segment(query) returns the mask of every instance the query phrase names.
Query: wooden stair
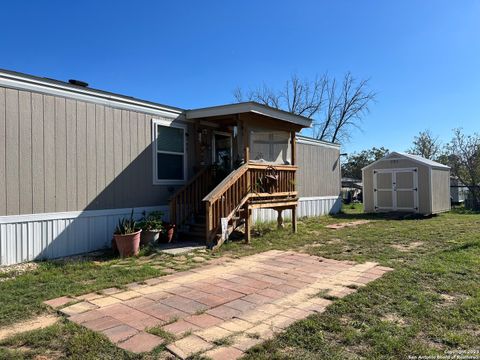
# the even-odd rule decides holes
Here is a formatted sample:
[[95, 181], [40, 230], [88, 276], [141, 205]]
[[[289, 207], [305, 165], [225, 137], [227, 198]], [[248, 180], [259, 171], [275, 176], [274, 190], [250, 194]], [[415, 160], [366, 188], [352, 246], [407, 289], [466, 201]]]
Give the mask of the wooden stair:
[[[279, 227], [283, 222], [282, 213], [283, 209], [293, 209], [293, 228], [296, 232], [296, 219], [297, 193], [295, 189], [295, 175], [297, 167], [289, 165], [277, 165], [273, 168], [277, 174], [276, 183], [265, 187], [266, 171], [271, 171], [273, 166], [248, 162], [232, 172], [214, 188], [211, 170], [204, 169], [191, 180], [172, 197], [170, 204], [171, 221], [177, 225], [177, 231], [180, 239], [206, 241], [208, 247], [215, 248], [220, 246], [239, 225], [245, 224], [245, 240], [249, 241], [252, 222], [252, 209], [269, 208], [277, 210]], [[222, 232], [222, 219], [227, 222], [226, 232]]]

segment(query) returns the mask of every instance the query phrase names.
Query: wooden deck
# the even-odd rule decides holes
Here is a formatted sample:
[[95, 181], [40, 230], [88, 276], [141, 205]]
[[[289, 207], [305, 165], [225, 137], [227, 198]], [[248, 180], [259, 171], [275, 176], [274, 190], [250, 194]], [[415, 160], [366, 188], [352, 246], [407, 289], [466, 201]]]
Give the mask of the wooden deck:
[[292, 209], [292, 216], [293, 230], [296, 231], [296, 219], [297, 195], [295, 188], [295, 174], [298, 167], [290, 165], [269, 165], [250, 162], [233, 171], [221, 182], [207, 193], [208, 189], [212, 187], [212, 173], [210, 169], [203, 169], [190, 181], [173, 196], [170, 203], [171, 221], [177, 224], [181, 229], [182, 225], [190, 230], [192, 237], [199, 238], [202, 231], [204, 240], [211, 247], [220, 246], [232, 231], [240, 224], [245, 223], [245, 240], [249, 242], [252, 223], [252, 210], [258, 208], [271, 208], [278, 211], [278, 226], [283, 226], [282, 210]]

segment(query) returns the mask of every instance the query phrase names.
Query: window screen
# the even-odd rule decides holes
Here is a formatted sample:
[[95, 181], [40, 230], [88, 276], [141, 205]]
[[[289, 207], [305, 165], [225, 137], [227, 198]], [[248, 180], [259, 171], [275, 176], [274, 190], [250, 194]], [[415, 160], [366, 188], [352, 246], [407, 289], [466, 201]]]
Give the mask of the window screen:
[[290, 139], [290, 134], [287, 132], [264, 132], [252, 131], [251, 136], [251, 160], [280, 164], [291, 164]]

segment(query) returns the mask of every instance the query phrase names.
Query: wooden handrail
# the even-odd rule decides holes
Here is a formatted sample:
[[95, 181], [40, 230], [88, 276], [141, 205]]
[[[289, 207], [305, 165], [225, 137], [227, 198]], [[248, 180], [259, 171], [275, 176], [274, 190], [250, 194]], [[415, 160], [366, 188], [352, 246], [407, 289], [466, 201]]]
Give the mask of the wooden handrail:
[[193, 214], [199, 213], [202, 206], [202, 199], [205, 193], [210, 190], [213, 184], [213, 172], [211, 167], [207, 167], [202, 169], [182, 187], [173, 194], [170, 199], [170, 222], [177, 225], [181, 225]]
[[223, 180], [208, 194], [203, 198], [203, 201], [213, 202], [219, 198], [224, 192], [227, 187], [231, 184], [235, 182], [248, 170], [249, 164], [245, 164], [240, 167], [232, 172]]
[[[264, 198], [284, 197], [289, 198], [296, 197], [295, 184], [295, 173], [298, 167], [287, 165], [277, 165], [253, 163], [250, 162], [243, 165], [228, 176], [207, 195], [203, 198], [206, 208], [206, 239], [208, 244], [218, 232], [221, 225], [221, 219], [230, 220], [239, 209], [243, 205], [252, 198]], [[264, 187], [265, 172], [269, 167], [273, 167], [277, 173], [277, 181], [265, 191]]]

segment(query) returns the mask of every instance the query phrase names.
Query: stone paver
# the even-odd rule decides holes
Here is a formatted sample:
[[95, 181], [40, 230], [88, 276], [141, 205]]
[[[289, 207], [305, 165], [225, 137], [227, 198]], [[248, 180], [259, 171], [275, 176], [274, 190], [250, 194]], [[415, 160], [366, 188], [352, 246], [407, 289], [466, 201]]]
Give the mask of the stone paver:
[[168, 350], [181, 359], [185, 359], [189, 357], [194, 354], [199, 353], [211, 349], [214, 345], [206, 341], [195, 335], [190, 335], [167, 346]]
[[243, 356], [244, 352], [234, 347], [219, 347], [214, 349], [213, 349], [204, 353], [204, 356], [210, 359], [215, 360], [234, 360], [238, 359]]
[[145, 332], [141, 332], [126, 340], [118, 344], [117, 344], [120, 348], [136, 353], [148, 352], [153, 350], [156, 347], [164, 343], [164, 339], [154, 335]]
[[71, 302], [75, 301], [75, 299], [67, 296], [62, 296], [64, 297], [61, 297], [53, 299], [43, 302], [46, 305], [51, 307], [55, 309], [59, 308]]
[[115, 327], [107, 329], [102, 331], [104, 335], [106, 335], [112, 342], [117, 343], [121, 341], [123, 341], [129, 338], [138, 333], [138, 330], [127, 325], [120, 325]]
[[91, 303], [87, 302], [83, 302], [77, 303], [63, 308], [59, 311], [62, 313], [69, 316], [74, 315], [80, 314], [97, 308], [97, 306]]
[[193, 324], [183, 320], [179, 320], [179, 321], [166, 325], [162, 327], [163, 329], [164, 330], [176, 336], [177, 337], [184, 335], [186, 333], [195, 331], [200, 329], [201, 328]]
[[[47, 301], [46, 305], [58, 309], [72, 321], [95, 331], [101, 332], [119, 347], [135, 353], [148, 352], [166, 341], [148, 332], [150, 328], [159, 327], [175, 336], [177, 340], [167, 345], [167, 349], [176, 356], [183, 359], [197, 354], [214, 359], [235, 359], [241, 357], [246, 350], [264, 340], [270, 338], [295, 322], [315, 313], [321, 313], [333, 301], [320, 297], [320, 293], [336, 298], [347, 296], [358, 288], [380, 277], [391, 269], [369, 262], [361, 264], [318, 257], [290, 251], [273, 250], [234, 260], [222, 261], [190, 270], [126, 285], [127, 290], [112, 288], [103, 290], [101, 294], [91, 293], [74, 298], [64, 297]], [[230, 345], [216, 346], [217, 341], [227, 337], [231, 340]], [[71, 302], [80, 300], [77, 304], [66, 306]]]

